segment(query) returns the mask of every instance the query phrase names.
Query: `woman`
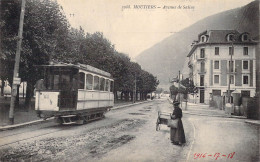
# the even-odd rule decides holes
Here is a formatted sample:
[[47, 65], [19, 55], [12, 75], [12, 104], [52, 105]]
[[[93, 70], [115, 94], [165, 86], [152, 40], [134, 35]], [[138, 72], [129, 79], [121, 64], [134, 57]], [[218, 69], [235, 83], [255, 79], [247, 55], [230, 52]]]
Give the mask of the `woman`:
[[178, 101], [174, 101], [173, 103], [174, 107], [173, 113], [171, 117], [171, 119], [176, 120], [178, 120], [177, 128], [170, 128], [170, 138], [173, 144], [180, 145], [184, 144], [185, 143], [186, 143], [184, 130], [181, 118], [182, 118], [182, 111], [179, 107], [179, 103], [180, 104]]

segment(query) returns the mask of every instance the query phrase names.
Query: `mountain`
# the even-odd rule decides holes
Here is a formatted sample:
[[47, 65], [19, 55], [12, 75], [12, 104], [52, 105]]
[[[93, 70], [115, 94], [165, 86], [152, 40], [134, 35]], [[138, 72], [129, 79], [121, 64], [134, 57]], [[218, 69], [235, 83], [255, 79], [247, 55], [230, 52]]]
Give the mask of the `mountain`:
[[184, 29], [179, 32], [172, 35], [139, 54], [135, 59], [144, 69], [150, 72], [157, 77], [160, 81], [160, 86], [167, 90], [169, 89], [169, 79], [177, 76], [180, 69], [184, 75], [188, 75], [187, 58], [186, 56], [191, 48], [190, 46], [193, 41], [198, 39], [198, 34], [206, 30], [228, 30], [234, 29], [240, 32], [249, 32], [253, 38], [259, 38], [259, 0], [257, 0], [252, 2], [245, 6], [238, 8], [226, 11], [207, 17]]

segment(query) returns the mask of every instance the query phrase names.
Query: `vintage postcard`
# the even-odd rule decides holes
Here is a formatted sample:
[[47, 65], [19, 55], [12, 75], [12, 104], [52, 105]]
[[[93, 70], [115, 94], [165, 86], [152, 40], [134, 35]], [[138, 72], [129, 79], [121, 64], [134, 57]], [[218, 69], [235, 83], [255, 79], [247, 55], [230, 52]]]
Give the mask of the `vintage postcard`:
[[0, 161], [67, 161], [140, 162], [151, 161], [155, 162], [190, 161], [227, 161], [252, 162], [259, 161], [259, 129], [260, 123], [259, 94], [259, 0], [60, 0], [0, 0], [0, 7], [0, 157]]

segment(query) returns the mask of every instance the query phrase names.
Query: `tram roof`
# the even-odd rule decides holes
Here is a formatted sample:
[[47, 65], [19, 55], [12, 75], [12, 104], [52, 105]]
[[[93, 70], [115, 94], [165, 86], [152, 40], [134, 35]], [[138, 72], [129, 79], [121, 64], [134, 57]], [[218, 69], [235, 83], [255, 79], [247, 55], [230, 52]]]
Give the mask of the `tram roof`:
[[85, 71], [91, 72], [102, 75], [108, 77], [112, 78], [110, 77], [112, 77], [110, 73], [104, 71], [89, 65], [81, 64], [75, 64], [77, 65], [73, 64], [61, 63], [56, 63], [58, 64], [42, 65], [40, 66], [51, 67], [70, 67], [78, 69]]

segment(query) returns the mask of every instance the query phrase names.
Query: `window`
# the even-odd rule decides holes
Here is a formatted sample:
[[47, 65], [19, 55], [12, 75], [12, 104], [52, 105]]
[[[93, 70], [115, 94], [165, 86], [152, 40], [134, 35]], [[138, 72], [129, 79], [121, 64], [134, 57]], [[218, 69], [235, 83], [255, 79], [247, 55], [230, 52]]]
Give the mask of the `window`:
[[214, 75], [214, 82], [215, 84], [219, 84], [219, 75]]
[[202, 43], [207, 41], [207, 36], [206, 35], [202, 35], [200, 40]]
[[249, 82], [249, 80], [248, 75], [244, 75], [243, 78], [243, 84], [248, 84]]
[[234, 84], [234, 75], [230, 75], [230, 84]]
[[219, 61], [214, 61], [214, 69], [219, 69]]
[[203, 47], [200, 51], [200, 58], [205, 58], [205, 49]]
[[243, 41], [247, 41], [248, 40], [248, 36], [245, 34], [243, 37]]
[[229, 72], [234, 72], [234, 61], [230, 62], [229, 60], [228, 65], [228, 69], [230, 69]]
[[212, 95], [215, 96], [221, 96], [221, 90], [212, 90]]
[[219, 47], [215, 47], [215, 55], [219, 55]]
[[200, 86], [204, 86], [204, 75], [201, 75], [200, 78]]
[[109, 91], [110, 82], [109, 84], [110, 81], [107, 79], [106, 78], [105, 91]]
[[92, 90], [93, 88], [93, 75], [89, 74], [87, 74], [86, 77], [86, 89], [88, 90]]
[[229, 47], [229, 55], [234, 55], [234, 47]]
[[242, 39], [242, 41], [248, 41], [248, 34], [243, 34]]
[[201, 42], [205, 42], [205, 37], [203, 35], [201, 38]]
[[59, 75], [53, 75], [53, 89], [55, 90], [59, 89]]
[[94, 90], [99, 90], [99, 77], [98, 76], [94, 76]]
[[249, 68], [249, 66], [248, 61], [243, 61], [243, 70], [248, 70]]
[[114, 82], [112, 81], [110, 81], [110, 92], [113, 92], [114, 90]]
[[81, 72], [79, 74], [78, 87], [80, 89], [84, 89], [85, 81], [85, 73]]
[[205, 63], [203, 62], [201, 62], [201, 70], [200, 68], [201, 72], [205, 72]]
[[227, 39], [229, 42], [234, 41], [234, 34], [229, 34], [227, 38]]
[[104, 78], [100, 78], [100, 90], [103, 91], [105, 90], [105, 79]]
[[204, 42], [205, 37], [204, 39], [203, 35], [201, 38], [203, 39], [200, 41]]
[[244, 55], [248, 55], [248, 47], [244, 47], [243, 49], [243, 53]]

